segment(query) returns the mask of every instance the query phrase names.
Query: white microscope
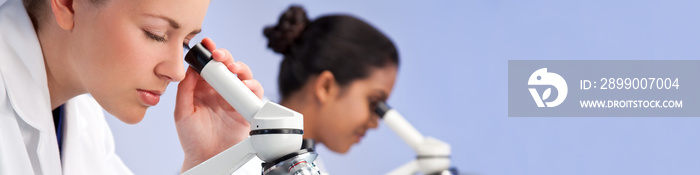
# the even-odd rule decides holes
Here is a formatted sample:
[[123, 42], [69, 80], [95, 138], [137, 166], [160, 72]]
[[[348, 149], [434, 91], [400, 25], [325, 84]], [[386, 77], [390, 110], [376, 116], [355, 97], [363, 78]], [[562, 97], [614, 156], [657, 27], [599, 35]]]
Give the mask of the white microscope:
[[185, 60], [234, 108], [251, 124], [250, 137], [183, 173], [187, 175], [212, 175], [231, 174], [255, 156], [259, 157], [264, 163], [261, 168], [262, 175], [319, 175], [320, 171], [313, 162], [318, 155], [311, 149], [301, 149], [303, 129], [303, 116], [299, 113], [275, 103], [262, 101], [239, 80], [237, 76], [230, 72], [223, 63], [211, 59], [211, 53], [201, 43], [194, 46], [185, 56]]
[[450, 168], [450, 161], [451, 149], [449, 144], [433, 138], [424, 136], [415, 128], [402, 116], [395, 110], [391, 108], [383, 102], [379, 102], [376, 107], [375, 111], [390, 128], [405, 142], [416, 152], [417, 156], [416, 160], [411, 161], [386, 174], [389, 175], [412, 175], [419, 172], [428, 175], [456, 175], [458, 173], [456, 168]]

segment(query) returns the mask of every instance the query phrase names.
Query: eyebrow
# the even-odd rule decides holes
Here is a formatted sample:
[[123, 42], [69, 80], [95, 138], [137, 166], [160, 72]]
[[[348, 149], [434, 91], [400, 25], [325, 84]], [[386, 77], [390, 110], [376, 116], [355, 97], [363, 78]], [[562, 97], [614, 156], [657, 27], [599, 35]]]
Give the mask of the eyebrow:
[[[178, 23], [174, 20], [173, 19], [166, 16], [156, 15], [147, 15], [153, 17], [160, 18], [167, 21], [170, 25], [172, 27], [175, 29], [179, 29], [180, 27], [179, 23]], [[190, 33], [190, 35], [195, 35], [201, 32], [201, 28], [196, 30], [195, 30]]]
[[202, 30], [200, 29], [202, 28], [198, 29], [194, 31], [191, 32], [190, 35], [194, 35], [199, 34]]

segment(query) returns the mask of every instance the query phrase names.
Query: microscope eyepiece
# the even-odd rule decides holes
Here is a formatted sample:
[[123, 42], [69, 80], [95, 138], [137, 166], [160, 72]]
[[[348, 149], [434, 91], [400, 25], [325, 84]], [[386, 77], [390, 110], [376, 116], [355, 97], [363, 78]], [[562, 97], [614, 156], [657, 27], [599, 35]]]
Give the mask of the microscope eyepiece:
[[381, 101], [376, 103], [378, 104], [377, 105], [375, 109], [374, 108], [374, 112], [378, 114], [380, 118], [382, 118], [383, 120], [384, 115], [391, 109], [385, 102]]
[[194, 46], [190, 48], [185, 45], [185, 49], [189, 49], [189, 50], [185, 56], [185, 61], [193, 68], [198, 72], [196, 73], [201, 73], [201, 72], [204, 67], [208, 63], [212, 60], [212, 53], [208, 50], [200, 43], [199, 43]]

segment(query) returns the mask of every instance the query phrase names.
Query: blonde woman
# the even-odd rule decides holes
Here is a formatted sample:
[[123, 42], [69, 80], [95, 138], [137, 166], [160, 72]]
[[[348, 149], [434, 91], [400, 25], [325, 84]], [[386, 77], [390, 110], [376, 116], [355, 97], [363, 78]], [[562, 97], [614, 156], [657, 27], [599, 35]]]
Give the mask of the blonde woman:
[[[248, 123], [191, 69], [184, 71], [182, 46], [196, 41], [190, 41], [200, 30], [210, 1], [184, 0], [23, 0], [0, 0], [0, 174], [132, 174], [115, 153], [112, 135], [103, 115], [103, 109], [112, 114], [125, 123], [135, 124], [142, 120], [148, 107], [156, 105], [169, 82], [180, 81], [174, 117], [185, 156], [182, 168], [185, 171], [244, 139], [249, 129]], [[210, 39], [204, 39], [204, 43], [213, 53], [214, 59], [225, 63], [260, 98], [263, 94], [263, 90], [246, 65], [233, 59], [226, 49], [218, 49]]]

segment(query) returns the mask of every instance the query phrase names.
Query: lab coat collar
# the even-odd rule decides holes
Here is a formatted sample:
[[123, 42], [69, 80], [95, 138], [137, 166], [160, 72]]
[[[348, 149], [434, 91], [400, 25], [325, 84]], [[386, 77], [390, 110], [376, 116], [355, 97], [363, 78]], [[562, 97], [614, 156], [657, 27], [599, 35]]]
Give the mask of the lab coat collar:
[[13, 105], [23, 120], [34, 127], [41, 127], [41, 123], [48, 123], [53, 124], [52, 120], [45, 122], [51, 114], [50, 99], [44, 62], [42, 51], [36, 34], [32, 24], [23, 6], [20, 1], [9, 1], [2, 5], [16, 6], [12, 8], [3, 8], [9, 12], [2, 16], [2, 37], [4, 42], [11, 50], [3, 60], [4, 65], [3, 69], [5, 73], [4, 79], [9, 83], [14, 83], [7, 86], [8, 94]]
[[11, 0], [0, 4], [0, 48], [6, 48], [8, 52], [0, 53], [1, 70], [6, 87], [8, 99], [19, 118], [40, 132], [39, 141], [36, 152], [43, 172], [60, 172], [60, 158], [58, 154], [58, 149], [51, 111], [50, 98], [47, 81], [43, 55], [36, 33], [23, 5], [20, 0]]

